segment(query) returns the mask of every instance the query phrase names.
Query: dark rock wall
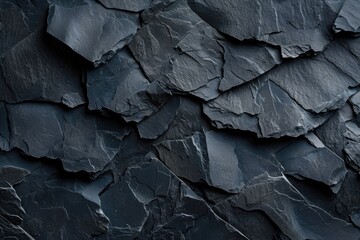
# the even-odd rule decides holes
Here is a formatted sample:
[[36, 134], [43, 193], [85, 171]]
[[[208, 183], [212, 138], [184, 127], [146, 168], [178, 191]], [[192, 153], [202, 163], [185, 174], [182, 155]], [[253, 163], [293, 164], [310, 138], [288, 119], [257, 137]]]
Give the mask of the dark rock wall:
[[69, 0], [0, 0], [0, 239], [57, 239], [61, 240], [88, 239], [220, 240], [225, 239], [283, 240], [360, 240], [360, 19], [360, 0]]

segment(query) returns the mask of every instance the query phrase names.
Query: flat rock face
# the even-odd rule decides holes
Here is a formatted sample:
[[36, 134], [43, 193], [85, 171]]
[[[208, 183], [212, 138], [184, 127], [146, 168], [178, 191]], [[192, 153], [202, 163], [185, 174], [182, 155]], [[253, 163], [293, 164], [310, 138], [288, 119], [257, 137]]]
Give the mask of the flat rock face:
[[26, 101], [47, 101], [65, 104], [70, 107], [74, 107], [85, 103], [85, 95], [82, 84], [82, 73], [81, 66], [72, 59], [70, 55], [66, 56], [58, 57], [58, 53], [63, 49], [53, 49], [58, 45], [49, 45], [44, 32], [40, 30], [29, 35], [6, 52], [0, 61], [0, 69], [1, 73], [0, 80], [0, 101], [5, 101], [9, 103], [16, 103]]
[[[228, 134], [221, 134], [217, 131], [204, 132], [197, 132], [192, 136], [184, 139], [163, 141], [156, 146], [162, 160], [176, 175], [195, 183], [205, 183], [212, 187], [218, 188], [231, 193], [237, 192], [252, 178], [263, 172], [281, 172], [282, 167], [275, 158], [270, 158], [273, 146], [268, 149], [264, 149], [260, 151], [254, 148], [254, 143], [247, 139]], [[224, 151], [219, 149], [227, 149]]]
[[[340, 239], [344, 238], [349, 239], [358, 238], [360, 229], [342, 220], [333, 217], [321, 209], [311, 205], [307, 201], [288, 181], [284, 176], [271, 176], [267, 174], [263, 174], [256, 178], [244, 188], [241, 193], [226, 200], [230, 204], [248, 211], [255, 210], [259, 210], [263, 212], [272, 219], [287, 236], [291, 239], [311, 239], [320, 236], [324, 239], [328, 238], [333, 239]], [[322, 220], [322, 224], [316, 224], [319, 216]]]
[[345, 0], [343, 6], [340, 11], [338, 16], [336, 19], [334, 24], [334, 28], [335, 32], [343, 32], [341, 31], [348, 32], [359, 33], [360, 29], [360, 18], [357, 14], [353, 14], [354, 12], [358, 12], [360, 9], [360, 4], [358, 1], [352, 0]]
[[253, 1], [245, 0], [232, 0], [224, 2], [220, 2], [215, 0], [188, 0], [190, 7], [203, 19], [218, 30], [239, 40], [243, 40], [254, 39], [266, 42], [281, 47], [282, 56], [285, 58], [295, 58], [303, 54], [310, 52], [320, 52], [331, 40], [331, 34], [330, 29], [333, 23], [336, 18], [337, 14], [325, 0], [318, 0], [314, 1], [302, 0], [281, 1], [277, 0]]
[[228, 128], [244, 130], [254, 132], [260, 137], [267, 137], [298, 136], [306, 133], [322, 124], [327, 118], [329, 114], [315, 114], [305, 110], [285, 91], [279, 85], [269, 80], [264, 82], [260, 81], [255, 81], [237, 88], [229, 91], [214, 100], [204, 104], [204, 112], [212, 121], [213, 125], [220, 129], [224, 128]]
[[201, 20], [189, 7], [184, 0], [179, 0], [169, 5], [153, 16], [153, 19], [138, 32], [129, 46], [137, 61], [139, 62], [150, 81], [156, 81], [162, 86], [175, 92], [189, 92], [193, 95], [206, 100], [212, 99], [219, 95], [219, 93], [216, 88], [220, 81], [223, 62], [222, 54], [223, 50], [221, 46], [216, 40], [221, 37], [216, 30]]
[[[336, 41], [330, 44], [324, 52], [312, 58], [303, 58], [284, 63], [273, 70], [260, 76], [257, 80], [226, 92], [214, 100], [210, 101], [204, 105], [204, 112], [212, 121], [217, 128], [232, 128], [251, 131], [256, 133], [260, 136], [267, 137], [296, 136], [306, 133], [322, 124], [327, 118], [329, 110], [337, 109], [345, 104], [351, 95], [355, 94], [360, 80], [357, 74], [358, 59], [359, 45], [358, 39]], [[354, 64], [354, 68], [349, 66], [350, 62]]]
[[344, 161], [329, 149], [312, 133], [307, 136], [309, 141], [303, 140], [297, 141], [280, 150], [280, 151], [276, 153], [276, 157], [285, 169], [285, 174], [293, 176], [297, 178], [306, 178], [326, 184], [336, 193], [338, 192], [347, 172]]
[[220, 83], [219, 88], [222, 92], [228, 90], [231, 88], [242, 84], [250, 81], [254, 79], [263, 74], [278, 64], [282, 62], [280, 51], [277, 49], [269, 46], [258, 44], [243, 44], [228, 42], [221, 42], [224, 49], [224, 59], [225, 61], [223, 69], [224, 75]]
[[[56, 4], [50, 6], [49, 11], [47, 32], [64, 43], [77, 53], [92, 63], [96, 66], [101, 63], [112, 57], [114, 53], [126, 45], [131, 39], [136, 32], [139, 25], [137, 14], [107, 9], [103, 8], [100, 4], [90, 1], [82, 5], [71, 8], [64, 7]], [[83, 27], [85, 23], [86, 27]]]
[[[87, 91], [89, 102], [88, 108], [91, 110], [96, 110], [107, 109], [119, 114], [127, 121], [131, 121], [138, 122], [155, 113], [162, 104], [148, 96], [153, 92], [161, 95], [161, 89], [157, 90], [156, 88], [156, 84], [151, 84], [141, 70], [139, 65], [134, 59], [127, 49], [123, 49], [110, 60], [108, 64], [89, 70], [87, 74]], [[163, 94], [166, 95], [165, 90]]]
[[27, 239], [159, 240], [225, 239], [264, 240], [360, 240], [360, 75], [359, 2], [353, 0], [137, 0], [0, 0], [0, 239]]
[[[217, 239], [220, 237], [224, 237], [228, 239], [247, 239], [246, 237], [217, 217], [204, 201], [197, 197], [195, 193], [174, 175], [157, 159], [148, 159], [151, 161], [135, 165], [126, 171], [122, 181], [113, 186], [110, 190], [101, 196], [101, 203], [108, 206], [104, 208], [104, 212], [109, 214], [110, 223], [110, 230], [109, 234], [111, 239], [129, 236], [143, 238], [158, 238], [161, 236], [174, 236], [180, 239], [198, 239], [205, 232], [206, 239]], [[117, 218], [119, 212], [124, 212], [121, 219]], [[159, 227], [154, 231], [155, 225]]]
[[[116, 154], [119, 150], [121, 140], [130, 132], [127, 128], [116, 122], [105, 118], [88, 116], [83, 108], [77, 108], [76, 110], [66, 111], [59, 107], [48, 104], [25, 103], [17, 105], [7, 105], [9, 127], [10, 131], [9, 140], [11, 148], [19, 148], [27, 154], [37, 158], [46, 157], [56, 159], [60, 159], [65, 169], [71, 172], [85, 171], [90, 172], [96, 172], [101, 170]], [[28, 119], [32, 119], [30, 124]]]

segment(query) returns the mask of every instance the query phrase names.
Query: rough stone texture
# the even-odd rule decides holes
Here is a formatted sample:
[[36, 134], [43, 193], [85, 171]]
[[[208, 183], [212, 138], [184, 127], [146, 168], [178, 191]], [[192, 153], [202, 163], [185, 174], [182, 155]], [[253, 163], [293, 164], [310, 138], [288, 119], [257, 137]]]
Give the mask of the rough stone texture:
[[133, 121], [138, 122], [156, 112], [162, 104], [158, 102], [150, 97], [151, 94], [166, 95], [168, 94], [160, 88], [156, 89], [156, 83], [152, 84], [149, 81], [144, 75], [139, 66], [135, 61], [127, 49], [123, 49], [110, 60], [108, 64], [89, 70], [87, 74], [87, 93], [89, 101], [88, 109], [95, 110], [107, 109], [119, 114], [127, 121]]
[[313, 1], [303, 0], [292, 0], [288, 1], [270, 0], [259, 1], [239, 0], [220, 1], [212, 0], [188, 0], [189, 4], [194, 11], [207, 22], [220, 31], [239, 40], [243, 40], [254, 39], [272, 44], [281, 47], [282, 56], [285, 58], [295, 58], [303, 54], [310, 52], [320, 52], [331, 41], [332, 37], [330, 30], [334, 21], [337, 16], [337, 12], [324, 0], [317, 0]]
[[334, 28], [335, 32], [343, 32], [341, 31], [348, 32], [359, 33], [360, 31], [360, 16], [358, 16], [357, 12], [360, 11], [360, 4], [358, 1], [354, 0], [345, 0], [345, 1], [334, 24]]
[[0, 239], [27, 239], [160, 240], [234, 239], [277, 240], [360, 240], [360, 77], [359, 2], [351, 0], [173, 0], [0, 0]]
[[62, 103], [70, 107], [74, 107], [85, 103], [85, 95], [82, 84], [82, 70], [81, 65], [77, 64], [74, 56], [68, 55], [58, 55], [62, 51], [64, 54], [64, 50], [55, 44], [49, 44], [50, 39], [45, 34], [42, 29], [29, 35], [6, 52], [0, 62], [0, 101], [5, 101], [11, 103], [16, 103], [26, 101], [46, 101]]
[[[121, 126], [121, 123], [108, 119], [95, 116], [90, 116], [86, 114], [85, 109], [80, 108], [70, 111], [66, 111], [59, 107], [47, 104], [25, 103], [17, 105], [7, 105], [9, 127], [10, 131], [9, 140], [11, 148], [19, 148], [27, 154], [38, 158], [43, 157], [47, 157], [61, 160], [65, 169], [71, 172], [81, 171], [96, 172], [101, 170], [116, 154], [120, 148], [120, 142], [129, 132], [128, 128]], [[27, 121], [31, 118], [31, 122]]]
[[242, 84], [252, 80], [268, 71], [276, 65], [281, 63], [282, 59], [279, 50], [265, 45], [255, 44], [242, 44], [230, 42], [222, 42], [221, 44], [224, 49], [224, 61], [225, 61], [223, 69], [224, 75], [220, 83], [219, 88], [222, 92], [228, 90], [231, 88]]
[[77, 53], [92, 63], [96, 66], [101, 63], [112, 57], [114, 53], [129, 43], [139, 26], [138, 15], [104, 8], [99, 4], [90, 1], [82, 5], [71, 8], [64, 7], [56, 4], [50, 6], [49, 11], [47, 32], [67, 45]]

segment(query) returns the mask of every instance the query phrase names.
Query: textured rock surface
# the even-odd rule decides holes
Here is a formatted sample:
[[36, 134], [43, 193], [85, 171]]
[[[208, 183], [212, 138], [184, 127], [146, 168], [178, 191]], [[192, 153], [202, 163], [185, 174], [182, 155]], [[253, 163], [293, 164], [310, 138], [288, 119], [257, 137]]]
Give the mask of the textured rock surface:
[[85, 109], [80, 108], [70, 111], [66, 111], [59, 107], [47, 104], [25, 103], [17, 105], [7, 105], [10, 134], [10, 148], [18, 148], [30, 155], [38, 158], [43, 157], [56, 158], [61, 160], [65, 169], [72, 172], [76, 172], [82, 170], [90, 172], [96, 172], [101, 170], [116, 154], [120, 148], [120, 142], [129, 132], [128, 128], [121, 126], [121, 123], [108, 119], [95, 116], [90, 116], [86, 114]]
[[348, 32], [359, 33], [360, 29], [360, 16], [357, 16], [359, 15], [355, 13], [360, 10], [360, 4], [358, 1], [352, 0], [345, 0], [344, 5], [343, 5], [335, 22], [334, 27], [335, 32], [339, 32], [343, 31]]
[[120, 114], [127, 121], [133, 121], [138, 122], [150, 115], [156, 112], [161, 104], [149, 96], [151, 94], [167, 94], [166, 92], [156, 88], [156, 83], [151, 84], [144, 74], [127, 49], [123, 49], [110, 60], [109, 63], [98, 68], [89, 70], [87, 74], [87, 91], [89, 102], [88, 108], [91, 110], [96, 110], [107, 109]]
[[354, 0], [165, 0], [0, 0], [0, 239], [39, 239], [70, 240], [77, 239], [112, 240], [219, 239], [290, 240], [360, 240], [360, 77], [359, 3]]
[[83, 5], [77, 6], [73, 8], [69, 8], [54, 4], [49, 8], [48, 25], [47, 32], [58, 39], [63, 42], [80, 55], [96, 65], [112, 57], [113, 54], [120, 49], [130, 41], [139, 26], [138, 18], [137, 14], [133, 14], [104, 8], [99, 4], [89, 1]]
[[188, 0], [189, 4], [196, 13], [215, 28], [224, 33], [240, 40], [254, 39], [267, 42], [274, 45], [281, 47], [282, 56], [286, 58], [293, 58], [305, 53], [322, 51], [325, 46], [330, 42], [332, 38], [330, 29], [337, 15], [336, 9], [332, 8], [325, 0], [318, 0], [314, 1], [300, 0], [281, 1], [275, 0], [256, 1], [242, 0], [232, 0], [224, 2], [213, 0]]
[[1, 60], [0, 67], [1, 74], [0, 79], [0, 100], [12, 103], [27, 101], [46, 101], [62, 103], [70, 107], [74, 107], [85, 103], [85, 95], [82, 84], [82, 70], [81, 65], [77, 64], [73, 56], [64, 54], [59, 56], [60, 51], [64, 52], [63, 48], [58, 49], [58, 45], [49, 43], [50, 39], [40, 30], [29, 35], [6, 52]]

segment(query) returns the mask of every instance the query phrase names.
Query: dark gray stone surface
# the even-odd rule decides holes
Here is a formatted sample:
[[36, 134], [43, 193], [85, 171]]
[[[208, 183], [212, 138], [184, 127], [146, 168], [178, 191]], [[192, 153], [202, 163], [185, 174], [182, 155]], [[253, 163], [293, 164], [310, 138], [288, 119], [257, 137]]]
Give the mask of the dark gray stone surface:
[[58, 56], [60, 52], [65, 53], [57, 44], [50, 44], [50, 40], [42, 30], [38, 30], [23, 39], [5, 53], [0, 62], [0, 101], [5, 101], [9, 103], [16, 103], [26, 101], [45, 101], [61, 103], [70, 107], [74, 107], [85, 103], [86, 99], [85, 93], [82, 84], [82, 68], [71, 55]]
[[99, 3], [88, 1], [82, 5], [69, 8], [55, 4], [51, 5], [49, 9], [47, 32], [64, 43], [80, 55], [92, 63], [96, 66], [112, 57], [116, 52], [130, 42], [133, 36], [136, 32], [139, 25], [138, 15], [122, 11], [106, 9]]
[[345, 0], [345, 1], [334, 24], [334, 28], [335, 32], [343, 32], [341, 31], [348, 32], [359, 33], [360, 31], [360, 16], [358, 16], [357, 12], [360, 11], [360, 4], [358, 1], [354, 0]]
[[220, 31], [239, 40], [243, 40], [254, 39], [272, 44], [281, 47], [281, 53], [284, 58], [295, 58], [300, 55], [312, 52], [320, 52], [333, 39], [330, 30], [337, 15], [337, 9], [324, 0], [318, 0], [314, 1], [302, 0], [281, 1], [275, 0], [254, 1], [242, 0], [230, 0], [225, 2], [213, 0], [188, 0], [189, 4], [194, 11], [207, 22]]
[[224, 49], [224, 61], [225, 61], [223, 69], [224, 75], [220, 83], [219, 88], [222, 92], [228, 90], [231, 88], [242, 84], [250, 81], [263, 74], [275, 66], [281, 63], [282, 61], [280, 53], [278, 49], [268, 46], [259, 44], [242, 44], [223, 41], [225, 42], [220, 42]]
[[29, 155], [38, 158], [45, 157], [61, 160], [64, 168], [68, 171], [73, 172], [81, 171], [94, 172], [100, 171], [107, 163], [111, 161], [120, 149], [120, 141], [129, 133], [129, 129], [118, 122], [104, 118], [87, 114], [84, 108], [78, 108], [74, 110], [65, 110], [58, 106], [48, 104], [26, 103], [6, 106], [8, 113], [8, 119], [10, 132], [9, 137], [10, 147], [20, 149]]
[[360, 77], [359, 2], [351, 0], [137, 0], [0, 0], [0, 239], [31, 239], [168, 240], [228, 239], [283, 240], [360, 240]]
[[[110, 60], [108, 64], [89, 70], [87, 74], [87, 94], [89, 101], [88, 108], [91, 110], [96, 110], [107, 109], [119, 114], [123, 117], [124, 120], [138, 122], [155, 113], [161, 105], [161, 102], [158, 102], [150, 97], [151, 94], [162, 94], [161, 89], [157, 90], [155, 85], [157, 83], [152, 84], [144, 75], [138, 63], [133, 58], [127, 49], [123, 49]], [[164, 91], [162, 91], [164, 95], [168, 94]]]

